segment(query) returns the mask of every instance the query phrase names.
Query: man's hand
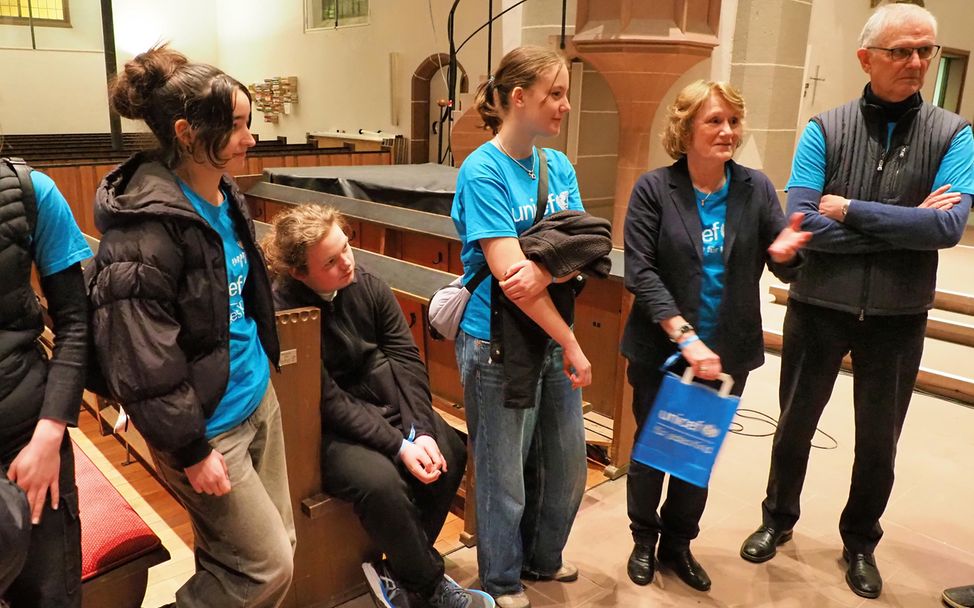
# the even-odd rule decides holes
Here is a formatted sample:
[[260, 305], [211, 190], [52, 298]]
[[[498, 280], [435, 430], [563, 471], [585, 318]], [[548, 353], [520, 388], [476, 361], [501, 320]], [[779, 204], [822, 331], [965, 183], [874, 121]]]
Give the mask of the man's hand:
[[417, 479], [425, 484], [429, 484], [439, 478], [441, 471], [433, 465], [433, 460], [424, 448], [412, 442], [406, 441], [399, 453], [399, 458], [410, 473]]
[[66, 423], [40, 418], [30, 441], [18, 454], [11, 463], [7, 473], [8, 478], [19, 486], [26, 493], [30, 505], [32, 524], [36, 525], [40, 523], [48, 492], [50, 491], [52, 509], [57, 510], [59, 506], [59, 498], [60, 446], [63, 440], [66, 427]]
[[819, 204], [819, 211], [821, 215], [838, 222], [843, 222], [845, 217], [844, 210], [851, 200], [836, 195], [828, 194], [821, 197]]
[[198, 463], [186, 468], [185, 472], [194, 491], [215, 496], [222, 496], [227, 494], [232, 490], [228, 471], [222, 454], [212, 449], [208, 456]]
[[957, 192], [946, 192], [951, 188], [951, 184], [946, 184], [932, 192], [917, 208], [930, 208], [944, 211], [948, 211], [961, 201], [961, 193]]
[[789, 226], [782, 230], [768, 249], [769, 255], [774, 262], [784, 264], [791, 262], [799, 250], [808, 243], [812, 236], [811, 232], [801, 230], [801, 223], [805, 214], [797, 212], [791, 215], [789, 219]]
[[435, 440], [430, 435], [421, 435], [414, 440], [415, 444], [423, 448], [432, 461], [433, 466], [442, 473], [447, 472], [447, 464]]
[[504, 278], [499, 285], [509, 299], [514, 302], [524, 298], [533, 298], [546, 289], [552, 283], [552, 276], [544, 267], [533, 261], [525, 259], [512, 264], [506, 271]]

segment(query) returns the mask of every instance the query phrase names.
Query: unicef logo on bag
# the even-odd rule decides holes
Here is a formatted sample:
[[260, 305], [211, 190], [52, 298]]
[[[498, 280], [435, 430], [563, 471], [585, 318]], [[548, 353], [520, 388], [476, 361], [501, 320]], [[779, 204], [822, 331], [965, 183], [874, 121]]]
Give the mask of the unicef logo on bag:
[[[706, 487], [718, 452], [725, 437], [740, 399], [729, 394], [731, 383], [728, 379], [719, 391], [705, 385], [692, 382], [692, 371], [682, 379], [671, 371], [665, 371], [662, 383], [649, 416], [633, 448], [633, 460], [664, 471], [695, 485]], [[664, 365], [664, 370], [672, 364], [675, 357]]]

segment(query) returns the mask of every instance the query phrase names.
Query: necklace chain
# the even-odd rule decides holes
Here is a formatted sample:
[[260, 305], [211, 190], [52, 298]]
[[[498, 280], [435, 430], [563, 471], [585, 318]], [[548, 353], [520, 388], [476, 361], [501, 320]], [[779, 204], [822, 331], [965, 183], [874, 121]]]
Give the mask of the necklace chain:
[[503, 153], [528, 174], [531, 179], [536, 179], [536, 173], [533, 168], [535, 151], [534, 147], [532, 147], [531, 160], [531, 168], [527, 167], [508, 152], [499, 139], [495, 139], [496, 142], [499, 148]]
[[[726, 176], [717, 187], [713, 190], [707, 193], [700, 201], [700, 205], [704, 206], [708, 199], [714, 194], [722, 190], [726, 182]], [[697, 192], [703, 193], [700, 189], [695, 186], [694, 187]]]

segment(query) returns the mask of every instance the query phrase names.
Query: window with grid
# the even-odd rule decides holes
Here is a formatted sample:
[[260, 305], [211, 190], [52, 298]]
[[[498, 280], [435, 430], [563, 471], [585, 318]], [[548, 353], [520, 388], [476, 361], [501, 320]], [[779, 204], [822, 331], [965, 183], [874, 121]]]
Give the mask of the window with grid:
[[68, 6], [68, 0], [0, 0], [0, 24], [13, 25], [26, 25], [32, 21], [36, 26], [70, 26]]
[[307, 0], [306, 21], [306, 29], [330, 29], [349, 26], [369, 24], [369, 0]]

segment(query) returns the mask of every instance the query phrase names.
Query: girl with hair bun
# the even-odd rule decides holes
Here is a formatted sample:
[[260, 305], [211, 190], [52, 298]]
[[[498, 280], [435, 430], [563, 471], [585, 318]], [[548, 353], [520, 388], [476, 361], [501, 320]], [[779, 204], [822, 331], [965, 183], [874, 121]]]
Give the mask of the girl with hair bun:
[[[482, 281], [471, 294], [456, 341], [456, 354], [464, 388], [464, 405], [473, 443], [477, 480], [478, 561], [481, 583], [501, 608], [524, 608], [530, 605], [520, 579], [576, 580], [579, 571], [561, 557], [584, 490], [586, 471], [585, 448], [580, 388], [591, 383], [591, 366], [567, 323], [556, 308], [547, 290], [552, 283], [568, 283], [577, 273], [556, 277], [540, 264], [527, 260], [517, 238], [532, 225], [537, 214], [541, 155], [534, 145], [537, 138], [557, 135], [568, 109], [568, 65], [559, 53], [538, 47], [519, 47], [506, 54], [495, 73], [477, 91], [477, 110], [495, 137], [475, 150], [461, 165], [451, 214], [461, 240], [465, 283], [487, 265], [494, 279]], [[492, 285], [495, 278], [504, 295], [545, 332], [544, 359], [532, 406], [516, 410], [504, 401], [504, 366], [491, 356]], [[545, 148], [548, 188], [544, 216], [563, 210], [583, 211], [574, 169], [563, 153]]]
[[269, 375], [269, 361], [277, 366], [279, 353], [270, 283], [243, 196], [228, 174], [242, 169], [247, 151], [256, 143], [250, 132], [251, 100], [247, 88], [215, 67], [189, 62], [185, 56], [163, 44], [131, 59], [110, 89], [111, 106], [124, 117], [144, 120], [160, 142], [158, 151], [138, 153], [107, 175], [98, 188], [94, 221], [102, 233], [91, 294], [94, 339], [101, 367], [113, 397], [122, 405], [147, 442], [160, 477], [181, 500], [193, 523], [197, 572], [175, 593], [177, 607], [275, 607], [281, 604], [290, 584], [295, 539], [279, 406]]

